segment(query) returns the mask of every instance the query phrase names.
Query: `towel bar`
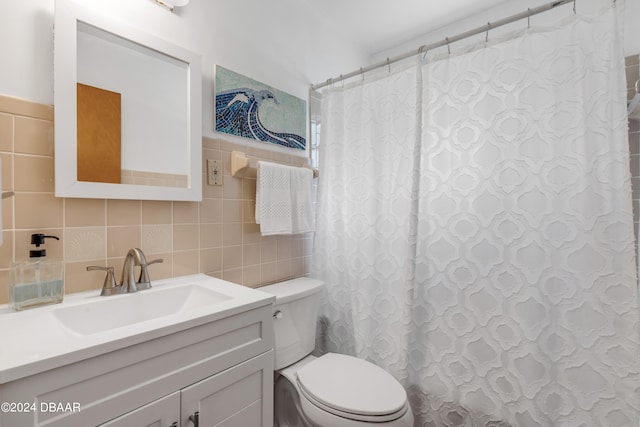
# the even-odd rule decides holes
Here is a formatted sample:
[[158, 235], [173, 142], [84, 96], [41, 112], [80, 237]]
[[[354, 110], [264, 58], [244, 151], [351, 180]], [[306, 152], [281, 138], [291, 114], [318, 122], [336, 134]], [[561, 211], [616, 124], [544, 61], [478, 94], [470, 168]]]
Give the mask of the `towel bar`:
[[[257, 161], [246, 156], [245, 152], [237, 151], [231, 151], [231, 175], [235, 177], [243, 177], [247, 170], [255, 170], [257, 167]], [[314, 168], [307, 164], [304, 164], [300, 167], [310, 168], [313, 172], [313, 177], [315, 178], [319, 176], [318, 170]]]

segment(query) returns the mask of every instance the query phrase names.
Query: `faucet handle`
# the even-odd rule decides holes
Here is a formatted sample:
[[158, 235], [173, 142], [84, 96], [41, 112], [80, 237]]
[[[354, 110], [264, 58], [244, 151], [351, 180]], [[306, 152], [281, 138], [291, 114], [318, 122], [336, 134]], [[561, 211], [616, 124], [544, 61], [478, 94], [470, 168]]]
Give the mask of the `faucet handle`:
[[147, 266], [158, 263], [163, 263], [163, 259], [157, 259], [141, 264], [141, 268], [140, 275], [137, 285], [138, 289], [142, 290], [151, 288], [151, 282], [148, 271]]
[[101, 270], [106, 272], [106, 274], [101, 293], [100, 296], [107, 296], [121, 293], [121, 287], [116, 284], [114, 273], [114, 267], [90, 266], [85, 268], [88, 271]]

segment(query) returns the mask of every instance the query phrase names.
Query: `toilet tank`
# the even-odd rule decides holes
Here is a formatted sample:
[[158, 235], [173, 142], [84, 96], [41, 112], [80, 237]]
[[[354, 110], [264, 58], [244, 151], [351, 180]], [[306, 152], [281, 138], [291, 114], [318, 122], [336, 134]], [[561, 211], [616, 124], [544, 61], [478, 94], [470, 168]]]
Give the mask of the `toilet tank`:
[[324, 284], [321, 280], [303, 277], [260, 287], [259, 290], [276, 296], [274, 308], [275, 358], [275, 369], [279, 370], [294, 363], [310, 354], [314, 349], [315, 345], [316, 325], [321, 292]]

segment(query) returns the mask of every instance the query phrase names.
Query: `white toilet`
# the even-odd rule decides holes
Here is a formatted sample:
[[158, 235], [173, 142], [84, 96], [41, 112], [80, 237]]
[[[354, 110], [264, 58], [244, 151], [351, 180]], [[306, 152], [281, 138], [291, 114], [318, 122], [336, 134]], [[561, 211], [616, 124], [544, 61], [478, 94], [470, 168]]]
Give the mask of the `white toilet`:
[[351, 356], [329, 353], [317, 358], [309, 354], [314, 351], [317, 315], [323, 281], [307, 278], [299, 278], [262, 287], [258, 289], [276, 296], [274, 310], [275, 352], [275, 367], [276, 373], [274, 402], [275, 427], [374, 427], [412, 427], [413, 415], [409, 406], [405, 390], [394, 377], [374, 364]]

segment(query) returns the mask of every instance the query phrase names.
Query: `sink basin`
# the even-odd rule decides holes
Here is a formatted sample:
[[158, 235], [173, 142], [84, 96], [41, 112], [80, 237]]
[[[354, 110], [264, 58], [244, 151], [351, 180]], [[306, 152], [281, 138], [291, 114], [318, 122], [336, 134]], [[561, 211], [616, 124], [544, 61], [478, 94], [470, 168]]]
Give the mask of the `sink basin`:
[[230, 300], [232, 297], [218, 292], [198, 284], [190, 284], [176, 287], [168, 286], [127, 294], [99, 298], [95, 300], [81, 304], [57, 308], [53, 312], [55, 318], [73, 332], [84, 335], [89, 335], [139, 323], [163, 317], [193, 311], [208, 306]]
[[222, 320], [273, 303], [274, 297], [263, 292], [203, 274], [196, 274], [155, 280], [152, 289], [122, 295], [100, 296], [98, 289], [66, 295], [62, 303], [18, 311], [11, 310], [7, 305], [0, 306], [0, 330], [2, 334], [2, 344], [0, 348], [0, 398], [3, 384], [53, 369], [129, 347], [148, 341]]

